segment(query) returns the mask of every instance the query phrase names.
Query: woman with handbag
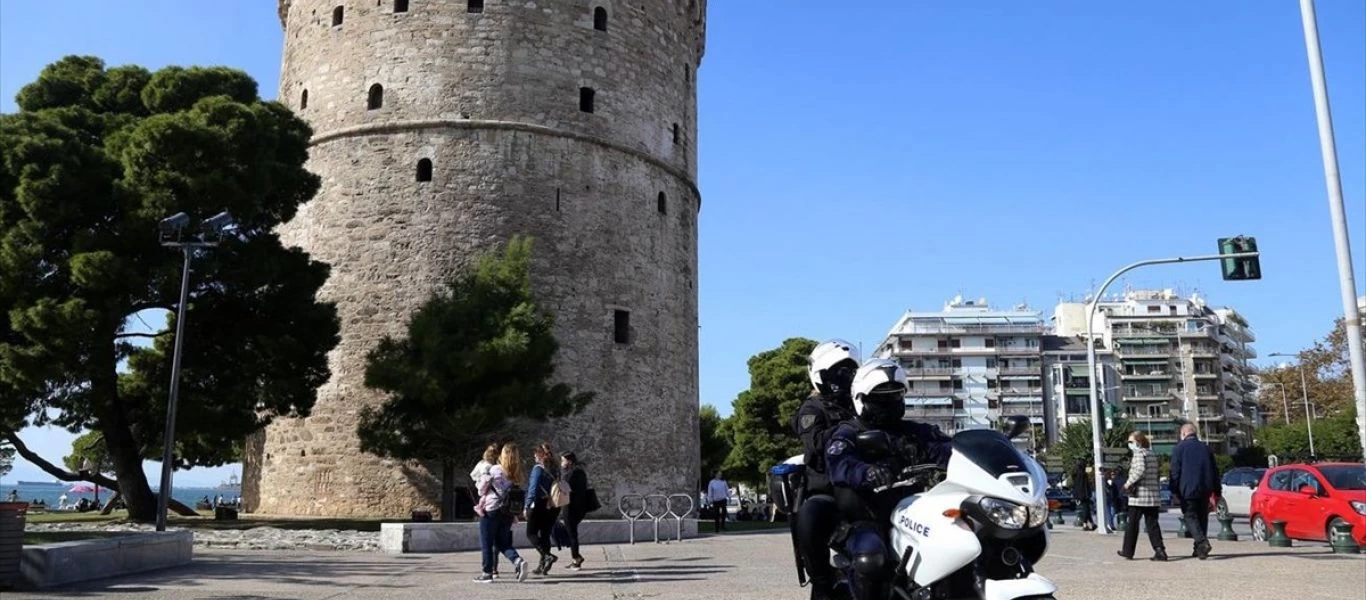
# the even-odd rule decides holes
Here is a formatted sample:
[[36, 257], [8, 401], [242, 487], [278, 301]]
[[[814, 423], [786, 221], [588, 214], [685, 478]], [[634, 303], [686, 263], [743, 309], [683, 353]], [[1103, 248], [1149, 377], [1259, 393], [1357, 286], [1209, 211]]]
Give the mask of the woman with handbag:
[[556, 476], [551, 470], [555, 468], [552, 462], [553, 453], [548, 442], [543, 442], [534, 451], [535, 465], [531, 471], [524, 508], [523, 515], [526, 520], [526, 531], [528, 539], [535, 547], [540, 555], [539, 566], [531, 572], [538, 575], [548, 574], [551, 567], [559, 558], [550, 551], [552, 529], [560, 513], [560, 508], [551, 504], [552, 492], [556, 485]]
[[579, 541], [578, 528], [588, 511], [588, 491], [586, 475], [574, 452], [565, 452], [561, 457], [562, 477], [561, 482], [567, 490], [569, 499], [565, 512], [565, 524], [568, 532], [569, 544], [573, 561], [565, 568], [576, 571], [581, 568], [584, 558], [579, 551]]

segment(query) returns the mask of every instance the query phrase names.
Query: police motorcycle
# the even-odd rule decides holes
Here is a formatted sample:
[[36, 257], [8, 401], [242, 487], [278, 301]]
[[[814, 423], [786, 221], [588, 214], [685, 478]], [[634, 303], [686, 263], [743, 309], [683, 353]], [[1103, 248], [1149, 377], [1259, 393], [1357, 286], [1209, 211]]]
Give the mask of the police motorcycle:
[[[910, 600], [974, 597], [984, 600], [1051, 600], [1058, 587], [1033, 569], [1048, 550], [1046, 476], [1040, 463], [1016, 449], [1011, 440], [1029, 429], [1030, 423], [1026, 417], [1012, 417], [1008, 434], [989, 429], [963, 430], [952, 437], [952, 453], [947, 468], [934, 464], [908, 466], [901, 470], [889, 485], [873, 490], [875, 494], [903, 494], [891, 514], [890, 546], [898, 558], [892, 583], [893, 596]], [[862, 450], [872, 455], [896, 455], [886, 431], [865, 431], [854, 442]], [[849, 561], [836, 550], [835, 564], [845, 565]], [[921, 494], [900, 491], [930, 488]]]

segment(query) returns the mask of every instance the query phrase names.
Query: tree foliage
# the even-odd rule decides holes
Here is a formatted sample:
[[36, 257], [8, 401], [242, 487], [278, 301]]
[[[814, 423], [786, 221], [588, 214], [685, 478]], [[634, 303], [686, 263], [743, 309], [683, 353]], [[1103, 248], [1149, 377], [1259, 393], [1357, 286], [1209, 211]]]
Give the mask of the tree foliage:
[[13, 446], [6, 440], [0, 438], [0, 479], [6, 476], [11, 472], [15, 453]]
[[[153, 334], [129, 331], [129, 318], [145, 310], [175, 310], [179, 295], [183, 255], [158, 243], [158, 220], [185, 211], [194, 223], [226, 209], [238, 224], [236, 235], [194, 257], [183, 357], [175, 460], [177, 468], [218, 465], [237, 457], [237, 441], [280, 415], [308, 415], [317, 389], [329, 376], [326, 354], [339, 340], [335, 307], [314, 300], [329, 270], [297, 248], [285, 248], [273, 231], [317, 191], [320, 179], [304, 169], [311, 129], [280, 103], [260, 100], [254, 80], [234, 69], [168, 67], [154, 73], [133, 65], [107, 69], [99, 58], [71, 56], [49, 65], [17, 94], [18, 113], [0, 115], [0, 393], [27, 418], [5, 434], [22, 454], [59, 479], [81, 479], [31, 452], [12, 432], [27, 424], [55, 424], [71, 431], [91, 430], [101, 433], [131, 518], [147, 522], [155, 517], [155, 501], [142, 470], [142, 459], [160, 457], [174, 330]], [[130, 340], [153, 335], [151, 347], [136, 347]], [[88, 478], [107, 487], [112, 481]]]
[[[1361, 458], [1362, 454], [1354, 415], [1346, 414], [1313, 420], [1314, 454], [1321, 458], [1356, 460]], [[1286, 424], [1273, 424], [1258, 429], [1256, 433], [1258, 443], [1267, 455], [1275, 455], [1281, 463], [1310, 458], [1309, 432], [1303, 419]]]
[[724, 464], [728, 476], [747, 483], [763, 483], [768, 468], [802, 451], [801, 443], [792, 428], [792, 419], [801, 404], [813, 391], [807, 372], [810, 353], [817, 343], [812, 339], [791, 338], [784, 341], [779, 347], [756, 354], [747, 361], [751, 381], [750, 388], [740, 393], [734, 402], [731, 420], [732, 448]]
[[1325, 416], [1355, 414], [1345, 322], [1339, 317], [1331, 331], [1311, 347], [1298, 353], [1296, 362], [1261, 370], [1262, 385], [1259, 391], [1258, 403], [1270, 422], [1284, 423], [1287, 404], [1290, 420], [1303, 419], [1306, 414], [1303, 399], [1305, 390], [1316, 415]]
[[[1058, 442], [1048, 450], [1048, 455], [1060, 457], [1064, 469], [1069, 472], [1078, 459], [1084, 459], [1090, 464], [1094, 460], [1092, 423], [1088, 418], [1068, 425], [1061, 432]], [[1135, 431], [1130, 421], [1121, 418], [1114, 420], [1114, 426], [1105, 430], [1102, 436], [1103, 448], [1127, 448], [1127, 438]]]
[[384, 391], [388, 397], [381, 406], [362, 408], [357, 429], [362, 451], [400, 460], [438, 460], [443, 462], [443, 506], [449, 507], [454, 460], [478, 449], [513, 420], [541, 422], [578, 413], [595, 397], [593, 392], [575, 392], [565, 383], [552, 383], [555, 356], [560, 346], [553, 334], [553, 316], [535, 303], [530, 283], [531, 239], [514, 236], [502, 253], [492, 252], [481, 256], [473, 268], [458, 274], [411, 316], [405, 339], [384, 338], [367, 356], [365, 386]]
[[725, 461], [731, 450], [731, 443], [730, 420], [720, 417], [716, 407], [709, 405], [703, 405], [699, 412], [699, 420], [701, 464], [701, 476], [700, 487], [705, 487], [705, 482], [709, 480], [716, 471], [723, 470]]
[[105, 471], [110, 463], [108, 453], [101, 433], [95, 432], [88, 432], [72, 441], [72, 453], [63, 458], [63, 463], [67, 469], [73, 472], [79, 472], [83, 470], [89, 470], [96, 473], [101, 473]]

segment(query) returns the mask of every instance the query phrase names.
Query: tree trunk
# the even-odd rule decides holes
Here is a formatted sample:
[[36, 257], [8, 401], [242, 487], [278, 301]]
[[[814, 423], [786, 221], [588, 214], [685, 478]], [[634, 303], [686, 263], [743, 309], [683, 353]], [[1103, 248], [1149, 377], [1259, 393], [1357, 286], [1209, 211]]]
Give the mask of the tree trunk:
[[455, 475], [455, 463], [449, 459], [443, 459], [442, 464], [442, 491], [440, 516], [442, 522], [454, 522], [456, 519], [455, 512], [455, 495], [454, 491]]
[[119, 491], [127, 505], [129, 519], [138, 522], [155, 522], [157, 514], [157, 496], [151, 492], [150, 487], [142, 467], [142, 459], [138, 446], [127, 426], [123, 424], [123, 417], [116, 408], [111, 418], [99, 424], [119, 485]]

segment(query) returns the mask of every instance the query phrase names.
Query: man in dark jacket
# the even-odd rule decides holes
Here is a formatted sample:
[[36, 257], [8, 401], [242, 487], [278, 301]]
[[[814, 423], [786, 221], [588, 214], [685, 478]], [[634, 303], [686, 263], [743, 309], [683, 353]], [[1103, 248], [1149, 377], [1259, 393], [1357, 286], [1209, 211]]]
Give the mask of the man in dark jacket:
[[1216, 497], [1221, 496], [1222, 490], [1213, 454], [1210, 448], [1197, 438], [1196, 426], [1188, 423], [1181, 427], [1180, 434], [1182, 439], [1173, 449], [1170, 470], [1170, 483], [1174, 501], [1179, 501], [1186, 525], [1194, 541], [1194, 556], [1202, 560], [1207, 558], [1212, 548], [1207, 537], [1211, 493]]

